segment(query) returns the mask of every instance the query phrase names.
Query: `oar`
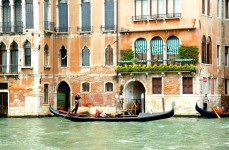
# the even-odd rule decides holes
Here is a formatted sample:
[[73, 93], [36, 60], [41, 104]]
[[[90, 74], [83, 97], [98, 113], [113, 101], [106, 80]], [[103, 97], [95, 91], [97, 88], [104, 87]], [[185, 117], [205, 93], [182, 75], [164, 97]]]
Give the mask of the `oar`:
[[68, 112], [61, 121], [62, 123], [63, 119], [65, 119], [65, 118], [74, 108], [72, 110], [68, 111]]
[[210, 108], [214, 111], [218, 118], [219, 120], [221, 118], [214, 108], [212, 107]]

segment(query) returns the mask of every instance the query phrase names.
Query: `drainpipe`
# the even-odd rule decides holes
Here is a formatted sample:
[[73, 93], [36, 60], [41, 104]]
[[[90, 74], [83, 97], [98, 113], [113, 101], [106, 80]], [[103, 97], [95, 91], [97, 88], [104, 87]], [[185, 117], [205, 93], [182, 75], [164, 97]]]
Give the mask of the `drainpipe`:
[[116, 5], [116, 65], [118, 65], [118, 56], [119, 44], [118, 31], [119, 33], [118, 27], [119, 29], [119, 23], [118, 18], [119, 20], [118, 14], [119, 16], [118, 10], [119, 0], [117, 0]]
[[[53, 37], [53, 49], [52, 64], [52, 99], [54, 104], [54, 88], [55, 90], [54, 85], [54, 72], [55, 74], [54, 69], [54, 63], [55, 49], [55, 30], [54, 29]], [[54, 25], [54, 14], [55, 4], [55, 0], [53, 0], [53, 8], [52, 6], [53, 11], [52, 16], [53, 14], [52, 18], [53, 16], [53, 21], [52, 19], [53, 23], [53, 29], [55, 28]]]

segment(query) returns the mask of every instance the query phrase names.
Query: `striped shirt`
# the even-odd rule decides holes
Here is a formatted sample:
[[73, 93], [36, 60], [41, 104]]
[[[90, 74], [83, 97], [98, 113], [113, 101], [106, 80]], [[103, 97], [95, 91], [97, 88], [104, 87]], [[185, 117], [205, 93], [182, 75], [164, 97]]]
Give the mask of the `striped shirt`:
[[209, 101], [208, 97], [206, 95], [203, 99], [203, 103], [208, 103]]

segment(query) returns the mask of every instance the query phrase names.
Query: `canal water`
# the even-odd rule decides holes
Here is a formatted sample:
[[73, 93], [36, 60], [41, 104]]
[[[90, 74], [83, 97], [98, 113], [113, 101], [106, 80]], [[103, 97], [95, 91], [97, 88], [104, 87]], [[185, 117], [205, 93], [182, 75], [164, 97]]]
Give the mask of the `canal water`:
[[229, 150], [229, 118], [217, 119], [191, 118], [179, 118], [175, 117], [167, 119], [148, 122], [131, 122], [123, 123], [113, 122], [115, 123], [107, 122], [85, 122], [81, 123], [73, 122], [67, 120], [59, 117], [49, 117], [45, 118], [0, 118], [0, 149], [3, 150], [187, 150], [202, 150], [206, 149], [213, 150]]

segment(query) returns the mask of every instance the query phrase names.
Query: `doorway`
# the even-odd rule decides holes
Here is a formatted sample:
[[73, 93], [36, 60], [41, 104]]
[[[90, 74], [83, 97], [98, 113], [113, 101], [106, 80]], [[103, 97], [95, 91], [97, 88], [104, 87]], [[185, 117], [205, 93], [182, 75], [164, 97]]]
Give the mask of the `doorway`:
[[71, 102], [70, 93], [70, 88], [68, 84], [66, 82], [62, 81], [59, 85], [58, 87], [57, 94], [57, 109], [61, 109], [67, 111], [70, 109], [70, 100]]

